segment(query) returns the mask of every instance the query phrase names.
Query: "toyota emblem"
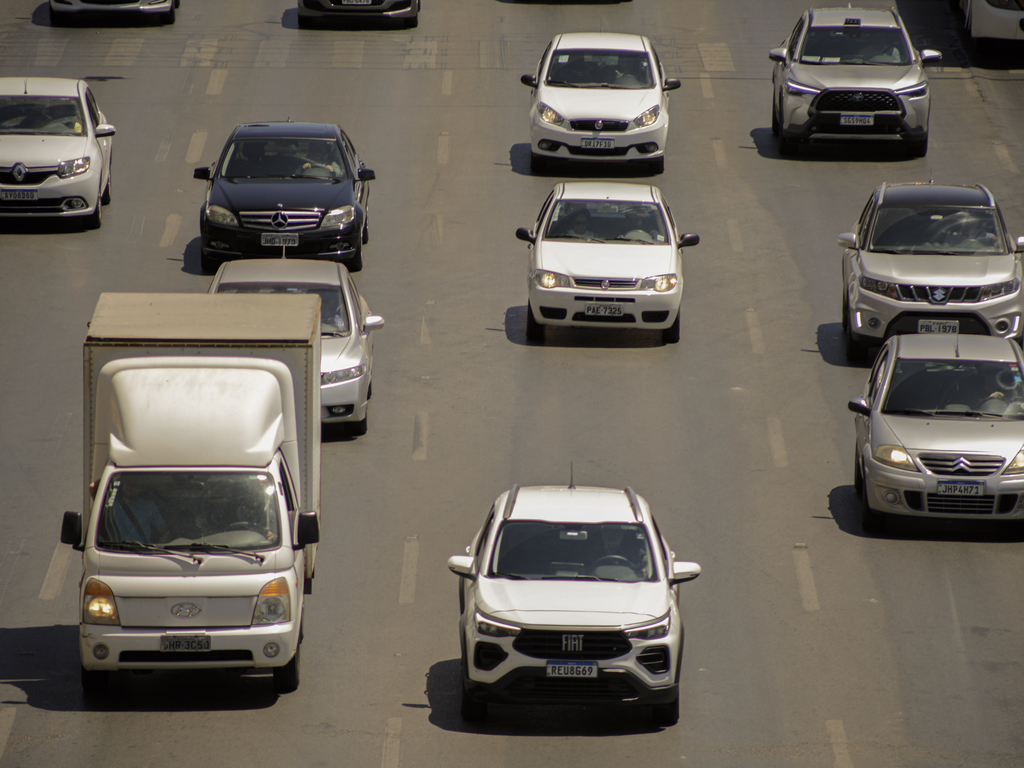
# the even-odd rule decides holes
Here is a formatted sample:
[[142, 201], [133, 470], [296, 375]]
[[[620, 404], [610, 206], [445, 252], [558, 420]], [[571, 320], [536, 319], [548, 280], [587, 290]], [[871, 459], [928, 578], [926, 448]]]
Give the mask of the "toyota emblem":
[[185, 602], [173, 605], [170, 609], [171, 614], [177, 618], [182, 619], [186, 619], [193, 618], [201, 613], [202, 609], [197, 605]]
[[287, 227], [288, 223], [288, 216], [281, 211], [277, 211], [271, 216], [270, 221], [271, 225], [277, 229], [283, 229]]
[[11, 172], [15, 180], [20, 183], [24, 180], [28, 172], [26, 166], [22, 163], [19, 162], [14, 165]]

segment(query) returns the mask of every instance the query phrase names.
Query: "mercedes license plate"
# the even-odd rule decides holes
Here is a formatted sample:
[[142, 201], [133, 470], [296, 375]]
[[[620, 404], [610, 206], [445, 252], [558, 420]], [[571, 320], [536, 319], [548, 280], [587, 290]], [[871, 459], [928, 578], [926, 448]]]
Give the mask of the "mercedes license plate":
[[207, 652], [211, 650], [211, 640], [209, 636], [201, 635], [165, 635], [161, 637], [161, 646], [160, 650], [163, 652]]
[[597, 662], [567, 661], [547, 661], [546, 666], [546, 677], [596, 678], [598, 670]]
[[273, 247], [299, 246], [299, 234], [293, 234], [263, 233], [261, 236], [261, 245]]
[[581, 145], [585, 149], [614, 149], [614, 139], [583, 139]]
[[840, 115], [839, 124], [845, 126], [874, 126], [874, 115]]
[[980, 481], [939, 481], [937, 491], [939, 495], [972, 496], [983, 496], [983, 483]]
[[923, 334], [954, 334], [959, 332], [959, 320], [918, 320], [917, 332]]
[[372, 5], [372, 0], [342, 0], [342, 5]]
[[585, 316], [593, 316], [618, 317], [623, 315], [623, 305], [616, 303], [591, 303], [585, 305]]
[[11, 201], [34, 201], [38, 200], [38, 190], [34, 189], [2, 189], [0, 192], [0, 200]]

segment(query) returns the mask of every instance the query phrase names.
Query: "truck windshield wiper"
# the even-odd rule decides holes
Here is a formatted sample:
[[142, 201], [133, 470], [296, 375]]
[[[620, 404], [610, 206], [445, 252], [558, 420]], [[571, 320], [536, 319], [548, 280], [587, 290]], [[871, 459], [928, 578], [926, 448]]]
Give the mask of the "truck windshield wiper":
[[97, 546], [102, 548], [133, 552], [144, 554], [167, 554], [187, 558], [200, 565], [204, 561], [194, 555], [135, 541], [110, 542], [98, 542]]
[[255, 552], [233, 548], [225, 545], [197, 542], [180, 545], [173, 545], [175, 549], [186, 549], [191, 551], [220, 552], [230, 554], [237, 554], [254, 558], [262, 564], [266, 560], [265, 556]]

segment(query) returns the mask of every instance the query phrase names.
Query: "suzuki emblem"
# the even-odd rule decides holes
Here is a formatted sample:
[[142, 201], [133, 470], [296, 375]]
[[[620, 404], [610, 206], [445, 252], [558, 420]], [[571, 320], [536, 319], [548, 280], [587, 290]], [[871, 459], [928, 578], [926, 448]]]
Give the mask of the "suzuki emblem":
[[930, 299], [933, 304], [945, 304], [948, 297], [947, 289], [939, 287], [940, 288], [935, 288], [930, 291]]
[[171, 614], [176, 617], [182, 619], [187, 619], [192, 618], [201, 613], [202, 609], [197, 605], [190, 603], [179, 603], [172, 606], [170, 609]]

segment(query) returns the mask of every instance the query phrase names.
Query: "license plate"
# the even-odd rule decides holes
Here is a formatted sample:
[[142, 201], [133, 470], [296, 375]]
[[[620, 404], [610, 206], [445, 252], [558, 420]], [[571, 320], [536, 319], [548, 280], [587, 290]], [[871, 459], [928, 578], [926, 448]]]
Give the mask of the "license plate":
[[596, 662], [564, 661], [558, 662], [552, 661], [548, 661], [546, 665], [546, 677], [561, 677], [582, 678], [597, 677], [598, 668]]
[[983, 496], [983, 483], [980, 481], [939, 481], [937, 489], [939, 495], [972, 496]]
[[261, 236], [261, 244], [264, 246], [276, 247], [295, 246], [299, 245], [299, 234], [287, 234], [263, 233]]
[[207, 652], [211, 650], [211, 641], [209, 636], [199, 635], [169, 635], [161, 637], [161, 652]]
[[614, 149], [614, 139], [582, 139], [582, 148], [599, 149]]
[[918, 320], [917, 332], [923, 334], [954, 334], [959, 332], [959, 320]]
[[34, 189], [4, 189], [0, 191], [0, 200], [15, 201], [33, 201], [38, 200], [38, 190]]
[[372, 5], [372, 0], [342, 0], [342, 5]]
[[849, 126], [872, 126], [874, 123], [874, 115], [840, 115], [839, 124]]
[[586, 304], [584, 308], [586, 316], [594, 316], [615, 317], [623, 315], [623, 305], [615, 303], [600, 303], [598, 304]]

